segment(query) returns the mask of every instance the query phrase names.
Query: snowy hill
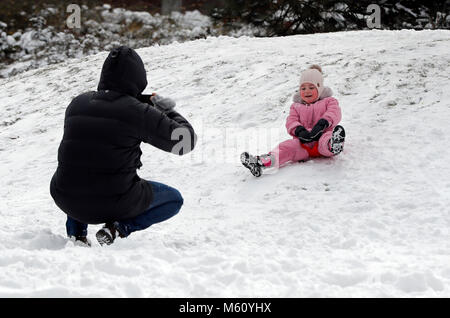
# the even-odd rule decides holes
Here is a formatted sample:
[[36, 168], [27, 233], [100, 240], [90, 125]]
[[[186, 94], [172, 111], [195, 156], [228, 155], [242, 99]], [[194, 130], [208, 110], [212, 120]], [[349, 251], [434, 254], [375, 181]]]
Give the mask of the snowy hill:
[[[0, 82], [0, 296], [170, 296], [213, 297], [266, 296], [270, 297], [359, 296], [450, 296], [450, 135], [448, 131], [450, 115], [450, 31], [379, 31], [375, 30], [278, 38], [213, 38], [138, 50], [146, 65], [149, 81], [147, 92], [156, 92], [176, 99], [178, 110], [192, 122], [200, 138], [195, 151], [186, 157], [172, 156], [143, 144], [143, 166], [139, 173], [142, 177], [166, 183], [179, 189], [186, 200], [180, 214], [168, 221], [137, 233], [108, 247], [100, 247], [93, 236], [101, 225], [89, 226], [89, 236], [95, 245], [90, 249], [76, 246], [65, 237], [65, 216], [54, 204], [49, 194], [49, 182], [57, 164], [57, 149], [62, 136], [64, 112], [71, 99], [82, 92], [96, 89], [106, 52], [27, 72]], [[246, 150], [256, 153], [268, 152], [278, 142], [289, 138], [283, 126], [302, 70], [312, 63], [321, 64], [325, 74], [325, 84], [331, 87], [342, 108], [344, 125], [348, 136], [344, 153], [334, 159], [318, 159], [290, 165], [256, 180], [238, 161], [239, 152]]]

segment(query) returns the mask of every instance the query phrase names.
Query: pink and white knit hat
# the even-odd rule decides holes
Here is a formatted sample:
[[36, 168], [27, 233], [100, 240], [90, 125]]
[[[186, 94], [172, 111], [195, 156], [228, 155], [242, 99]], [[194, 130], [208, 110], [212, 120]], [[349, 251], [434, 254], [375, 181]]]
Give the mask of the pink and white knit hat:
[[323, 78], [322, 72], [320, 71], [316, 68], [309, 68], [301, 73], [300, 83], [300, 87], [303, 83], [311, 83], [316, 86], [316, 87], [318, 91], [318, 96], [320, 97], [324, 89]]

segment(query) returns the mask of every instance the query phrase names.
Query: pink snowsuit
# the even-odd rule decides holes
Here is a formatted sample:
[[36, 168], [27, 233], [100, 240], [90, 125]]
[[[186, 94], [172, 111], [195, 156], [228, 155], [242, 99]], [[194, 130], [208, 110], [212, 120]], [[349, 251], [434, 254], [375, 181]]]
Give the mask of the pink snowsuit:
[[[333, 129], [341, 121], [341, 111], [337, 99], [330, 97], [326, 97], [311, 104], [307, 104], [302, 101], [295, 102], [291, 105], [289, 116], [287, 117], [286, 124], [287, 131], [293, 138], [280, 143], [277, 147], [270, 152], [276, 159], [273, 165], [278, 167], [289, 161], [299, 161], [309, 159], [310, 153], [314, 153], [313, 147], [317, 147], [318, 154], [327, 157], [333, 156], [333, 153], [329, 151], [328, 143], [331, 138]], [[329, 126], [323, 133], [319, 140], [307, 144], [301, 145], [300, 141], [294, 134], [297, 127], [301, 125], [310, 131], [321, 118], [328, 120]], [[303, 147], [310, 147], [310, 152]], [[318, 142], [318, 147], [316, 145]]]

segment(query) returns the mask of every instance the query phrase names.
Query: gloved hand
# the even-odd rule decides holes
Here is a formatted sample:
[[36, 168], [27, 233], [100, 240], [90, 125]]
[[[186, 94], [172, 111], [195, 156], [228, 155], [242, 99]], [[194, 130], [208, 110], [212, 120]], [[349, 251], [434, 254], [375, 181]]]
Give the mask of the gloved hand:
[[157, 108], [161, 111], [166, 112], [172, 110], [176, 105], [175, 101], [169, 98], [165, 98], [161, 96], [156, 94], [152, 94], [152, 95], [150, 98], [150, 100], [156, 108]]
[[324, 131], [329, 125], [328, 121], [322, 118], [317, 122], [313, 128], [310, 133], [310, 137], [312, 141], [318, 141], [322, 135]]
[[295, 134], [296, 137], [298, 137], [301, 143], [308, 143], [312, 141], [310, 134], [310, 133], [307, 129], [302, 126], [298, 126], [295, 130], [294, 134]]
[[137, 98], [141, 102], [149, 104], [155, 107], [159, 110], [165, 112], [172, 110], [176, 105], [175, 101], [169, 98], [165, 98], [155, 93], [151, 94], [152, 95], [142, 94], [138, 95]]

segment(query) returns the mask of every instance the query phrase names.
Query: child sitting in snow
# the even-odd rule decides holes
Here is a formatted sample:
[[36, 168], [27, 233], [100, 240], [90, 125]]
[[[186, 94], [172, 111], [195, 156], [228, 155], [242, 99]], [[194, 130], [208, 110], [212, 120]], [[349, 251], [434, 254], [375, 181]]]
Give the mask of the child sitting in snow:
[[257, 177], [261, 176], [263, 169], [273, 167], [279, 167], [285, 163], [291, 161], [302, 161], [312, 157], [332, 157], [342, 152], [345, 138], [345, 132], [343, 127], [337, 124], [341, 121], [341, 110], [337, 100], [333, 98], [331, 89], [323, 86], [323, 79], [321, 66], [313, 65], [308, 69], [301, 73], [299, 92], [294, 95], [294, 102], [291, 107], [286, 122], [287, 131], [293, 138], [280, 143], [277, 147], [267, 154], [257, 156], [253, 156], [246, 152], [241, 154], [241, 163], [250, 170], [253, 175]]

